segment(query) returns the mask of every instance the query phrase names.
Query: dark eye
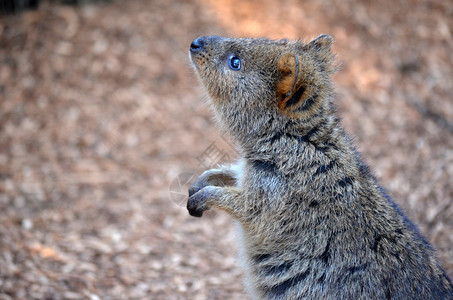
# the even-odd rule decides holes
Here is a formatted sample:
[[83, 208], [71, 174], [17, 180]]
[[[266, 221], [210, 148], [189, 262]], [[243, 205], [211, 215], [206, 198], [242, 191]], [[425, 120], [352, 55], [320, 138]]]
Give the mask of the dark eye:
[[231, 70], [237, 71], [241, 69], [241, 59], [238, 57], [234, 55], [233, 55], [229, 57], [229, 66]]

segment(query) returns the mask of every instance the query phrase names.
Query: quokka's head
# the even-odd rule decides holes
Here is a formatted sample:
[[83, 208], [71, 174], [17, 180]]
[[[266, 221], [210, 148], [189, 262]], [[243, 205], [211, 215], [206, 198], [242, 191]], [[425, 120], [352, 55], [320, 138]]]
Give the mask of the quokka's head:
[[[331, 49], [333, 38], [327, 35], [322, 35], [310, 42], [305, 44], [300, 41], [276, 40], [244, 38], [224, 38], [216, 36], [206, 36], [195, 39], [190, 46], [190, 56], [199, 77], [206, 88], [213, 103], [216, 113], [228, 123], [245, 122], [254, 122], [261, 117], [271, 119], [275, 117], [282, 118], [301, 119], [308, 118], [322, 107], [325, 98], [329, 98], [331, 92], [329, 76], [335, 71]], [[246, 119], [239, 116], [248, 115]]]

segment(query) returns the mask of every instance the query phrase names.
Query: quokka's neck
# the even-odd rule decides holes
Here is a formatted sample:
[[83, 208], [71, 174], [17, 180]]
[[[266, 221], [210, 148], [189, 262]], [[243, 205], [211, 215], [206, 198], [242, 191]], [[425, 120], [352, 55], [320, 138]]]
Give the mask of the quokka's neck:
[[341, 150], [344, 153], [353, 153], [347, 150], [352, 148], [352, 144], [341, 126], [339, 119], [332, 113], [320, 113], [305, 120], [277, 120], [276, 118], [270, 117], [267, 124], [263, 124], [262, 128], [254, 134], [239, 136], [237, 141], [242, 153], [245, 158], [267, 160], [278, 160], [279, 158], [292, 159], [299, 157], [298, 163], [303, 163], [314, 156], [325, 155], [330, 155]]

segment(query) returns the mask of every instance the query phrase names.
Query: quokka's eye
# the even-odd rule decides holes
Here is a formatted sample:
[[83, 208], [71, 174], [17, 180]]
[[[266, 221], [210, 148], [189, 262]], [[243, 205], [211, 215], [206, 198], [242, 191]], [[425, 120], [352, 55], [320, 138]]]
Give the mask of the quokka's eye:
[[231, 70], [237, 71], [241, 69], [241, 59], [235, 55], [231, 55], [229, 58], [229, 66]]

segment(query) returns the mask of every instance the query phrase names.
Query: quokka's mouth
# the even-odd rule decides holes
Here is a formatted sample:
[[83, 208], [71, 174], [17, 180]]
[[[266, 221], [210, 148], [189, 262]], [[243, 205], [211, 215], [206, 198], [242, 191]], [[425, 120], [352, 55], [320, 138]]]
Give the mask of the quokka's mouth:
[[193, 66], [195, 67], [197, 71], [198, 71], [201, 65], [203, 65], [203, 61], [201, 56], [197, 54], [193, 54], [192, 51], [189, 55], [191, 61]]

